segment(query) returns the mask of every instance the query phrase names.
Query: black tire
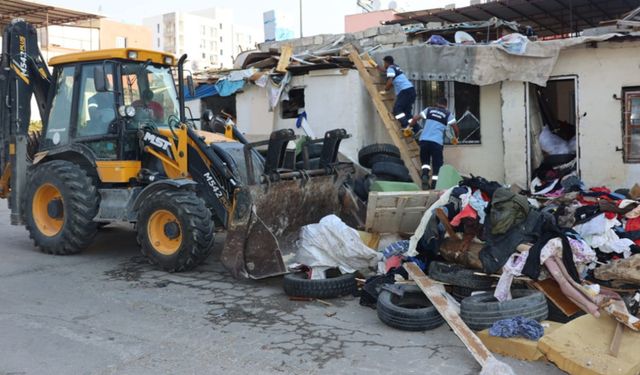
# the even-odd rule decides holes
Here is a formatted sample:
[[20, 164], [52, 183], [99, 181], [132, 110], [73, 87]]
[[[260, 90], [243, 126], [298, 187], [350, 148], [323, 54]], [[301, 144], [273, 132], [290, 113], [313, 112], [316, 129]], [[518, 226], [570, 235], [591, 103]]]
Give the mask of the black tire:
[[548, 311], [548, 315], [547, 320], [562, 323], [567, 323], [585, 314], [582, 310], [577, 312], [571, 316], [565, 315], [554, 303], [547, 299]]
[[372, 144], [361, 149], [358, 154], [358, 160], [359, 164], [366, 168], [371, 168], [373, 164], [371, 158], [376, 155], [382, 154], [399, 158], [400, 154], [399, 149], [395, 145], [389, 144]]
[[[93, 181], [82, 168], [71, 162], [60, 160], [55, 160], [37, 165], [29, 171], [27, 178], [28, 182], [22, 204], [25, 223], [31, 239], [42, 252], [57, 255], [66, 255], [78, 253], [90, 245], [97, 232], [97, 223], [93, 221], [98, 211], [100, 199]], [[62, 219], [56, 219], [52, 217], [47, 206], [46, 215], [42, 210], [40, 217], [44, 217], [62, 225], [57, 233], [44, 234], [34, 217], [34, 201], [37, 195], [42, 197], [40, 188], [47, 189], [46, 185], [51, 186], [58, 191], [61, 198], [60, 204]], [[56, 199], [52, 199], [48, 202], [58, 201]]]
[[487, 292], [491, 290], [489, 289], [480, 289], [464, 287], [454, 285], [454, 286], [451, 287], [451, 293], [450, 293], [455, 300], [459, 302], [475, 293], [476, 292]]
[[443, 283], [459, 287], [463, 287], [478, 290], [487, 290], [491, 288], [495, 280], [487, 276], [475, 275], [475, 270], [468, 269], [456, 264], [450, 264], [434, 261], [429, 266], [428, 274], [430, 278]]
[[[204, 261], [212, 251], [214, 239], [214, 222], [210, 211], [203, 200], [193, 191], [166, 189], [150, 194], [144, 201], [138, 212], [137, 233], [137, 239], [141, 247], [141, 252], [154, 264], [158, 265], [167, 272], [178, 272], [192, 269]], [[169, 242], [175, 249], [162, 249], [153, 245], [150, 236], [150, 229], [156, 219], [151, 216], [163, 212], [169, 212], [174, 218], [170, 221], [178, 224], [179, 243]], [[165, 229], [164, 236], [156, 234], [156, 237], [170, 241], [177, 241], [169, 238]]]
[[335, 277], [316, 280], [308, 280], [305, 272], [297, 272], [284, 275], [283, 282], [283, 287], [285, 292], [288, 296], [316, 298], [333, 298], [353, 294], [357, 291], [357, 284], [355, 278], [355, 274], [346, 274]]
[[380, 162], [372, 165], [372, 174], [381, 179], [389, 181], [408, 182], [412, 181], [410, 176], [409, 171], [405, 166], [390, 162]]
[[376, 154], [371, 157], [371, 164], [372, 166], [378, 163], [383, 162], [396, 164], [400, 165], [405, 166], [404, 162], [401, 158], [384, 154]]
[[429, 300], [417, 286], [411, 285], [402, 286], [405, 294], [401, 297], [386, 290], [382, 290], [378, 297], [377, 306], [377, 315], [382, 322], [391, 327], [402, 330], [411, 331], [422, 331], [434, 329], [442, 325], [444, 320], [436, 309]]
[[478, 330], [486, 329], [492, 326], [496, 321], [520, 316], [533, 319], [540, 321], [548, 318], [548, 310], [546, 298], [541, 292], [534, 290], [522, 289], [511, 290], [512, 300], [500, 302], [496, 300], [492, 293], [485, 293], [472, 296], [465, 298], [461, 303], [460, 315], [462, 319], [471, 329]]

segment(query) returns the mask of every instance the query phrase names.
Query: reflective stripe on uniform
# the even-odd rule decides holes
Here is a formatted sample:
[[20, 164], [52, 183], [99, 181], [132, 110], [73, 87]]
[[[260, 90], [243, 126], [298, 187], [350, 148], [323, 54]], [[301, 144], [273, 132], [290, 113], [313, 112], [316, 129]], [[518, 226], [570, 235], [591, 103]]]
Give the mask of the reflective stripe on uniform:
[[421, 165], [423, 166], [420, 168], [425, 169], [431, 170], [431, 169], [430, 165], [426, 164], [425, 165]]

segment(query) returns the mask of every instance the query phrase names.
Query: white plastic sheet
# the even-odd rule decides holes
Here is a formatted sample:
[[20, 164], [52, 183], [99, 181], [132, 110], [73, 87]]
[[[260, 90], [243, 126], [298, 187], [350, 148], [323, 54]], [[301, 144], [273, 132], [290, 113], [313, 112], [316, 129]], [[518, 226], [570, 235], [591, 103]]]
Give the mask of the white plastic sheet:
[[318, 267], [339, 268], [342, 273], [351, 273], [358, 271], [368, 276], [377, 266], [377, 262], [381, 260], [382, 254], [370, 248], [363, 243], [357, 231], [347, 225], [334, 215], [330, 215], [321, 219], [319, 223], [307, 225], [302, 228], [300, 233], [299, 248], [296, 258], [297, 262], [310, 267], [315, 271]]
[[567, 154], [575, 153], [576, 149], [576, 140], [574, 136], [570, 141], [566, 141], [562, 138], [553, 133], [547, 126], [544, 126], [539, 136], [539, 140], [541, 149], [545, 152], [550, 155]]

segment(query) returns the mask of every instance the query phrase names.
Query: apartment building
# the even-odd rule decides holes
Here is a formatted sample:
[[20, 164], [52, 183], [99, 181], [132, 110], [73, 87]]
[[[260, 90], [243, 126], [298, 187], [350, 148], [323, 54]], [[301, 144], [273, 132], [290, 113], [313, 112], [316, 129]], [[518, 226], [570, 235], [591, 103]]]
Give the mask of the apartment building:
[[212, 8], [193, 12], [175, 12], [144, 18], [143, 24], [152, 29], [152, 36], [153, 48], [170, 52], [179, 55], [187, 53], [193, 70], [200, 70], [210, 68], [231, 68], [235, 57], [244, 50], [254, 49], [258, 39], [255, 32], [233, 24], [233, 10], [222, 8]]

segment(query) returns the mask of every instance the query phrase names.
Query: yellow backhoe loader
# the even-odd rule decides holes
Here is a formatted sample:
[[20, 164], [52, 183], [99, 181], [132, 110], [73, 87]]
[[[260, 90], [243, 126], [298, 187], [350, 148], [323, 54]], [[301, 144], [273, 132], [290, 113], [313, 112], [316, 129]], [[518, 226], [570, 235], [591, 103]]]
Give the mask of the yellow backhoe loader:
[[[337, 162], [338, 147], [347, 134], [342, 128], [327, 132], [323, 139], [310, 141], [320, 147], [319, 158], [310, 163], [306, 145], [302, 167], [283, 168], [288, 143], [296, 139], [292, 130], [276, 130], [265, 142], [249, 143], [235, 127], [226, 135], [201, 131], [185, 116], [183, 64], [187, 55], [177, 59], [171, 54], [132, 48], [101, 50], [57, 56], [50, 60], [51, 74], [38, 49], [35, 28], [21, 20], [15, 20], [5, 29], [0, 67], [0, 196], [9, 200], [12, 225], [25, 225], [36, 246], [47, 254], [76, 254], [91, 244], [101, 224], [115, 222], [136, 223], [137, 238], [143, 254], [166, 271], [190, 270], [210, 255], [216, 231], [227, 229], [221, 260], [234, 276], [260, 278], [286, 273], [282, 252], [294, 243], [300, 226], [318, 221], [324, 215], [341, 212], [341, 188], [353, 170], [353, 164]], [[28, 132], [31, 96], [36, 98], [43, 123], [41, 137]]]

